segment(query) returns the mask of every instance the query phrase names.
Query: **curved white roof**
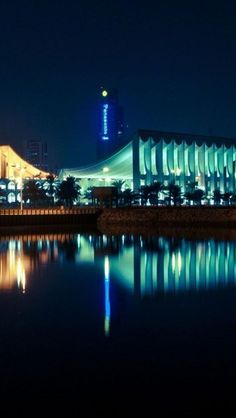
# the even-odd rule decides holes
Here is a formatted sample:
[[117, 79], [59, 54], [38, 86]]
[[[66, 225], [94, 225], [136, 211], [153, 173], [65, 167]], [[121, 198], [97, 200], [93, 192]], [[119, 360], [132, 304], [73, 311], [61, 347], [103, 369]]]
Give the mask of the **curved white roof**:
[[69, 176], [72, 176], [76, 178], [84, 178], [97, 179], [101, 178], [124, 179], [133, 179], [132, 160], [132, 140], [126, 146], [110, 157], [96, 164], [84, 167], [72, 168], [67, 168], [60, 170], [59, 177], [60, 179], [64, 179]]

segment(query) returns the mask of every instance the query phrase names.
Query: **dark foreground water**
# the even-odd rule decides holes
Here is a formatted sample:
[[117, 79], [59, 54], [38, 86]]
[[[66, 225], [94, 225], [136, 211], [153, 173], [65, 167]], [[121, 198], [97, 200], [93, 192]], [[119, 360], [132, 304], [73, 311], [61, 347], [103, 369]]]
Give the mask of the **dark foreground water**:
[[56, 416], [71, 417], [119, 417], [211, 416], [220, 411], [223, 416], [228, 416], [230, 407], [235, 411], [236, 347], [236, 242], [208, 240], [189, 241], [184, 239], [157, 237], [62, 234], [52, 234], [0, 237], [0, 417], [52, 417]]

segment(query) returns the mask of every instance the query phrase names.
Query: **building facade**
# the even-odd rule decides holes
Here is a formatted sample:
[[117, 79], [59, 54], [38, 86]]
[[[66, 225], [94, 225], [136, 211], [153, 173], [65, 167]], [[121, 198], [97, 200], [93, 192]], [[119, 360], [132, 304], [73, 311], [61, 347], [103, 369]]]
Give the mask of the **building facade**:
[[125, 180], [127, 187], [137, 190], [143, 185], [148, 185], [156, 181], [166, 184], [174, 182], [180, 186], [184, 193], [189, 183], [196, 183], [198, 188], [203, 189], [207, 195], [212, 194], [214, 190], [219, 189], [222, 193], [229, 192], [236, 193], [236, 140], [222, 137], [212, 137], [200, 135], [175, 133], [158, 131], [138, 130], [127, 145], [113, 155], [97, 164], [91, 166], [71, 169], [62, 169], [59, 175], [60, 178], [65, 178], [70, 175], [80, 179], [82, 188], [93, 186], [109, 185], [116, 180]]
[[236, 140], [219, 137], [211, 137], [199, 135], [161, 132], [157, 131], [139, 131], [133, 141], [133, 179], [134, 189], [137, 189], [142, 184], [150, 184], [155, 180], [163, 183], [173, 181], [180, 186], [184, 192], [189, 183], [196, 182], [199, 188], [205, 189], [206, 194], [210, 193], [214, 190], [218, 189], [223, 193], [230, 191], [235, 193], [236, 189]]
[[24, 180], [31, 179], [36, 179], [40, 181], [45, 180], [49, 174], [49, 173], [38, 169], [38, 168], [30, 164], [19, 156], [9, 145], [2, 145], [0, 148], [0, 202], [11, 203], [16, 203], [21, 201], [21, 192], [24, 184]]

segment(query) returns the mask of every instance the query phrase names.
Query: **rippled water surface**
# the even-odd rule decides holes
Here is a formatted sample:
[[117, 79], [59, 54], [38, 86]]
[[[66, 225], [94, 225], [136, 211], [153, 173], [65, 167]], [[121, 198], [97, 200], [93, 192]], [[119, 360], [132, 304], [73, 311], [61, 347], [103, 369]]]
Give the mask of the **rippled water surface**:
[[198, 241], [160, 236], [115, 236], [59, 233], [38, 235], [4, 236], [0, 237], [0, 321], [1, 341], [0, 352], [2, 405], [7, 402], [9, 416], [13, 416], [13, 409], [23, 413], [29, 400], [34, 400], [35, 409], [32, 416], [54, 416], [52, 411], [58, 415], [61, 408], [65, 408], [64, 416], [128, 416], [158, 416], [172, 416], [179, 411], [185, 416], [193, 416], [195, 411], [211, 411], [215, 408], [226, 408], [231, 405], [234, 388], [236, 340], [236, 241], [211, 239]]

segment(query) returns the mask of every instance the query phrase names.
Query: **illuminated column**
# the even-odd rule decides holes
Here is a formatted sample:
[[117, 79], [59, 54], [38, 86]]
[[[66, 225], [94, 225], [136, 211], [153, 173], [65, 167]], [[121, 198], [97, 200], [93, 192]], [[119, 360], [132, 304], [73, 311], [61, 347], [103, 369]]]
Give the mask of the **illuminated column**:
[[187, 143], [185, 141], [184, 143], [184, 149], [183, 147], [184, 153], [184, 170], [185, 178], [185, 182], [188, 181], [189, 181], [190, 174], [189, 165], [189, 160], [188, 153], [189, 155], [188, 151], [189, 147]]
[[138, 135], [135, 135], [135, 137], [132, 142], [132, 152], [133, 162], [132, 167], [133, 165], [133, 187], [134, 191], [138, 191], [140, 187], [140, 145], [142, 140], [140, 139]]
[[208, 159], [210, 178], [210, 192], [212, 193], [216, 188], [216, 175], [215, 158], [215, 144], [212, 144], [209, 148], [208, 155]]
[[192, 143], [188, 148], [188, 163], [190, 174], [190, 180], [191, 182], [195, 182], [195, 143]]
[[168, 149], [168, 145], [163, 138], [162, 143], [162, 152], [163, 166], [163, 170], [164, 180], [166, 180], [166, 179], [170, 180], [169, 176], [170, 174], [170, 172], [168, 166], [168, 152], [167, 154]]
[[144, 147], [144, 163], [146, 175], [145, 179], [145, 183], [146, 185], [150, 185], [152, 183], [152, 179], [151, 162], [151, 140], [150, 138], [145, 142]]
[[205, 143], [205, 185], [206, 195], [208, 195], [211, 189], [210, 186], [210, 176], [209, 159], [209, 149], [210, 149]]
[[163, 143], [163, 139], [161, 139], [157, 144], [155, 148], [156, 154], [156, 166], [157, 176], [157, 180], [162, 183], [164, 180], [163, 162], [163, 149], [164, 145]]
[[206, 145], [204, 144], [202, 144], [198, 151], [198, 161], [199, 177], [200, 181], [199, 183], [199, 187], [202, 187], [205, 191], [206, 187], [205, 179], [206, 167], [205, 161], [206, 155]]
[[167, 146], [167, 165], [169, 173], [169, 181], [173, 181], [174, 179], [173, 173], [175, 168], [174, 165], [174, 142], [172, 139], [171, 141]]
[[157, 179], [157, 167], [156, 160], [157, 148], [157, 144], [152, 138], [151, 141], [151, 165], [152, 181]]
[[234, 179], [233, 162], [233, 148], [231, 145], [231, 147], [227, 149], [226, 154], [226, 169], [229, 177], [228, 178], [228, 191], [234, 191]]
[[179, 170], [180, 175], [179, 176], [179, 184], [181, 188], [182, 186], [182, 191], [185, 192], [186, 183], [185, 172], [185, 151], [184, 153], [185, 144], [183, 140], [179, 146], [178, 144], [177, 151], [177, 162]]
[[221, 147], [217, 149], [217, 165], [219, 176], [219, 180], [220, 190], [223, 192], [225, 192], [225, 177], [224, 160], [224, 156], [225, 148], [223, 144]]

